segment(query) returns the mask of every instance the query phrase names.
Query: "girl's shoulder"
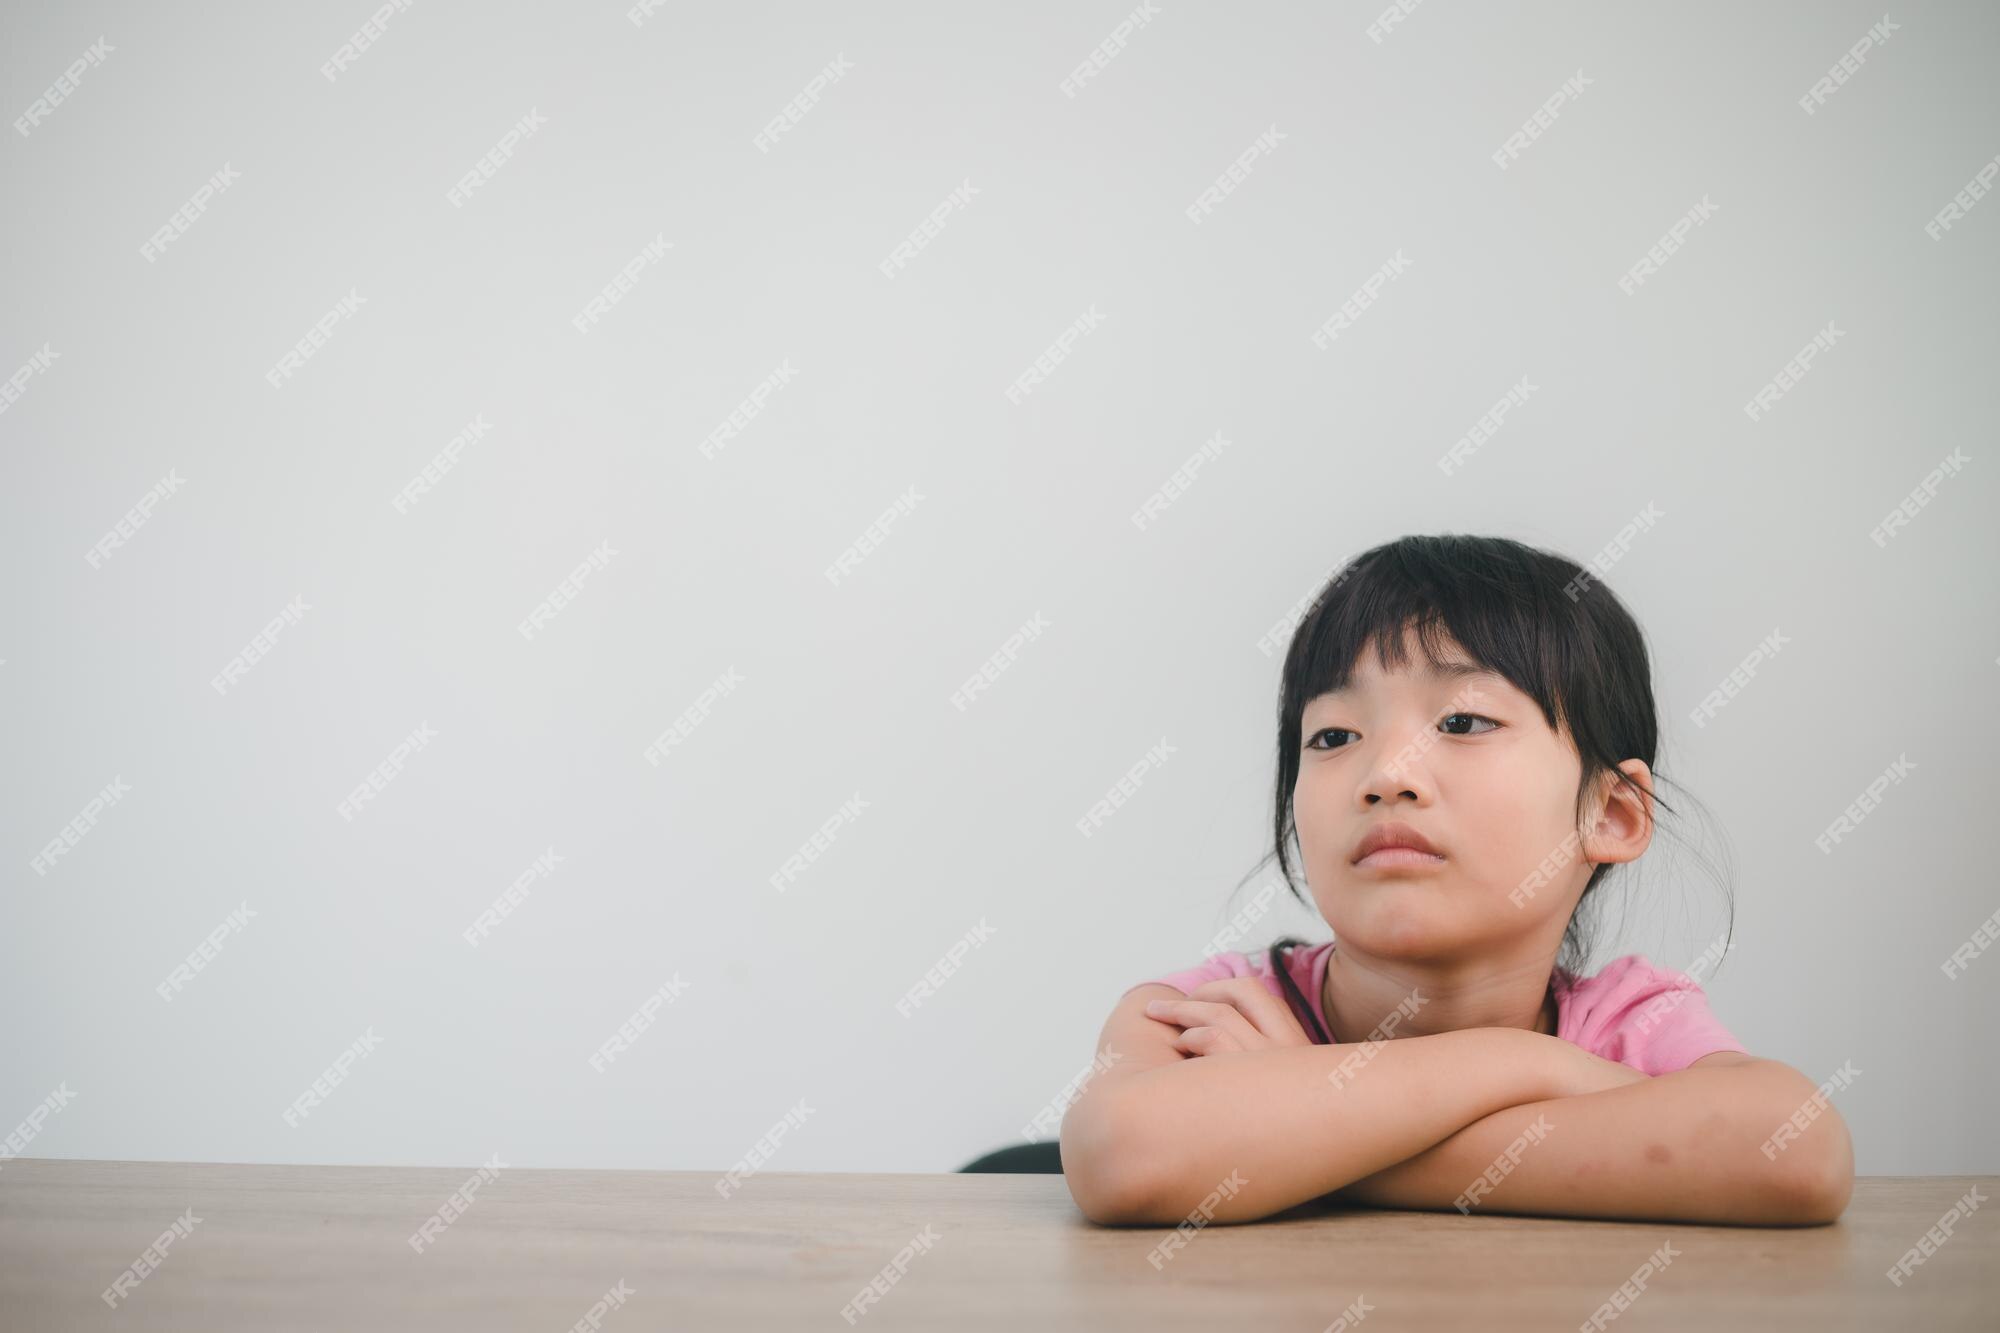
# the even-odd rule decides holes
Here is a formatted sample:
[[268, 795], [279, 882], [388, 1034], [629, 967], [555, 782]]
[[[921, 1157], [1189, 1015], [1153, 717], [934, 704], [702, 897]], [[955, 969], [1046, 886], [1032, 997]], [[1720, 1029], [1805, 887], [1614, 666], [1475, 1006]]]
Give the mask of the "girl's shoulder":
[[1658, 965], [1640, 953], [1618, 957], [1590, 976], [1558, 975], [1559, 1036], [1593, 1052], [1655, 1075], [1684, 1068], [1703, 1055], [1722, 1050], [1745, 1052], [1745, 1048], [1716, 1017], [1699, 982], [1688, 973]]
[[1166, 984], [1187, 993], [1207, 981], [1235, 977], [1248, 976], [1269, 977], [1268, 960], [1265, 950], [1252, 954], [1237, 952], [1220, 952], [1210, 955], [1196, 965], [1161, 974], [1132, 983], [1127, 990], [1143, 984]]
[[[1186, 993], [1209, 981], [1234, 977], [1253, 976], [1259, 978], [1272, 993], [1282, 995], [1282, 989], [1270, 966], [1270, 950], [1265, 948], [1250, 952], [1220, 952], [1210, 955], [1199, 964], [1142, 980], [1127, 987], [1127, 991], [1141, 984], [1166, 984]], [[1332, 948], [1332, 943], [1294, 947], [1286, 953], [1287, 967], [1296, 975], [1309, 974], [1318, 954]]]
[[1588, 977], [1560, 971], [1558, 981], [1579, 997], [1677, 990], [1701, 990], [1699, 981], [1687, 973], [1658, 965], [1643, 954], [1633, 953], [1616, 958]]

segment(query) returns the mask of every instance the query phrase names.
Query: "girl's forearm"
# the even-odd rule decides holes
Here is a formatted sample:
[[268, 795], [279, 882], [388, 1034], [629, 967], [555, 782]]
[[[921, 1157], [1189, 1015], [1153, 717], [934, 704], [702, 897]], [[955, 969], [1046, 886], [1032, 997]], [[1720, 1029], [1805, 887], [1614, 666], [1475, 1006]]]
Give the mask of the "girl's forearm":
[[1797, 1072], [1771, 1061], [1747, 1065], [1688, 1069], [1605, 1091], [1516, 1105], [1497, 1110], [1411, 1157], [1341, 1189], [1335, 1198], [1382, 1207], [1715, 1224], [1776, 1225], [1829, 1222], [1838, 1217], [1851, 1185], [1851, 1141], [1837, 1114], [1828, 1113], [1772, 1157], [1763, 1150], [1772, 1135], [1814, 1090]]
[[1072, 1108], [1061, 1133], [1065, 1170], [1090, 1176], [1081, 1201], [1099, 1181], [1091, 1214], [1099, 1221], [1174, 1225], [1201, 1209], [1206, 1221], [1245, 1221], [1282, 1211], [1403, 1161], [1499, 1109], [1548, 1097], [1558, 1084], [1552, 1037], [1521, 1029], [1477, 1028], [1377, 1043], [1291, 1047], [1219, 1053], [1106, 1080]]

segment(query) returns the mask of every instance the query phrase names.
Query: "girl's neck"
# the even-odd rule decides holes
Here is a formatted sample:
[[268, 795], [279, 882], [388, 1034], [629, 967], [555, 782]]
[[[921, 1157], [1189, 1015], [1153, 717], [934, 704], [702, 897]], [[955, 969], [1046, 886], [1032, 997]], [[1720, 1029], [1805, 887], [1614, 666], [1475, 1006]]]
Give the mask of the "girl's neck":
[[1501, 963], [1485, 962], [1476, 967], [1453, 964], [1431, 965], [1375, 959], [1338, 946], [1330, 951], [1320, 1001], [1332, 1042], [1341, 1044], [1433, 1034], [1475, 1027], [1513, 1027], [1555, 1035], [1559, 1018], [1552, 957], [1538, 955]]

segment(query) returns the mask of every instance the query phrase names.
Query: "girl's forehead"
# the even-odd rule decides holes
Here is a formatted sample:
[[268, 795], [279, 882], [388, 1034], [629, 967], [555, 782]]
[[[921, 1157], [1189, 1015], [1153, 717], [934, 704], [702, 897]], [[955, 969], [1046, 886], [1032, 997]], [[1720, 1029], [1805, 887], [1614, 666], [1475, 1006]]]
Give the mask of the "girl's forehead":
[[1505, 699], [1515, 703], [1527, 697], [1507, 676], [1456, 652], [1433, 663], [1420, 653], [1391, 668], [1383, 669], [1370, 651], [1357, 660], [1347, 680], [1337, 687], [1323, 690], [1307, 702], [1348, 700], [1393, 690], [1449, 691], [1455, 696], [1463, 696], [1467, 703]]
[[1373, 652], [1364, 652], [1357, 659], [1344, 685], [1330, 693], [1352, 692], [1382, 681], [1393, 680], [1411, 680], [1421, 684], [1452, 683], [1462, 682], [1495, 684], [1513, 688], [1504, 675], [1474, 660], [1460, 650], [1453, 650], [1433, 661], [1419, 651], [1393, 666], [1384, 669]]
[[[1358, 676], [1414, 676], [1426, 681], [1448, 681], [1485, 675], [1504, 682], [1504, 675], [1479, 662], [1444, 624], [1432, 622], [1421, 632], [1415, 623], [1404, 624], [1397, 640], [1379, 633], [1366, 639], [1351, 667], [1349, 685]], [[1392, 659], [1391, 664], [1385, 665], [1384, 658]]]

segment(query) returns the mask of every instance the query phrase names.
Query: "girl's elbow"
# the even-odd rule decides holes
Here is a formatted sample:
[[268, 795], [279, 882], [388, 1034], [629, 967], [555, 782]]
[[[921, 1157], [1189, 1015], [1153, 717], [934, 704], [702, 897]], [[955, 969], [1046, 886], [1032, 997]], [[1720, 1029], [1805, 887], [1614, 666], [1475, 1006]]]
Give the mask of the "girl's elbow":
[[1847, 1207], [1853, 1192], [1855, 1177], [1851, 1137], [1844, 1121], [1835, 1113], [1821, 1120], [1829, 1134], [1811, 1154], [1801, 1154], [1785, 1177], [1785, 1207], [1792, 1221], [1804, 1225], [1824, 1225], [1837, 1221]]
[[1146, 1149], [1143, 1117], [1111, 1088], [1101, 1086], [1067, 1109], [1058, 1137], [1064, 1177], [1075, 1204], [1089, 1221], [1103, 1225], [1144, 1225], [1154, 1221], [1158, 1159]]
[[1119, 1178], [1107, 1178], [1100, 1174], [1073, 1173], [1066, 1170], [1065, 1175], [1073, 1200], [1087, 1221], [1104, 1226], [1141, 1226], [1150, 1224], [1153, 1220], [1144, 1191]]
[[1829, 1155], [1831, 1160], [1826, 1162], [1807, 1185], [1803, 1206], [1807, 1221], [1816, 1224], [1827, 1224], [1837, 1221], [1847, 1207], [1853, 1192], [1855, 1177], [1851, 1146]]

